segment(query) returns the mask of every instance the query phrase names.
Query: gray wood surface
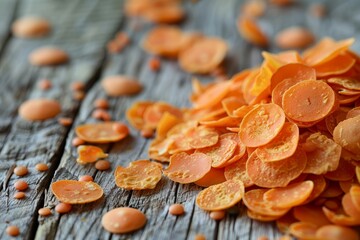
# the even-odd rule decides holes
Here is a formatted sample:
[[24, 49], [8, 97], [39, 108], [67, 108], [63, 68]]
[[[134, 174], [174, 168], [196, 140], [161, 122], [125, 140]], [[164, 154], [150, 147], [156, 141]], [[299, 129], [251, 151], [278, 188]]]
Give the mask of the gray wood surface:
[[[125, 111], [134, 101], [143, 99], [167, 101], [177, 106], [189, 106], [188, 97], [191, 90], [191, 74], [183, 72], [175, 61], [163, 59], [160, 72], [154, 73], [148, 68], [147, 63], [151, 56], [138, 47], [142, 38], [153, 25], [138, 19], [125, 18], [122, 14], [122, 0], [62, 0], [0, 0], [0, 188], [0, 239], [9, 239], [3, 230], [10, 224], [19, 225], [22, 234], [17, 239], [194, 239], [195, 234], [202, 233], [209, 239], [256, 239], [263, 234], [275, 239], [281, 235], [273, 224], [253, 221], [246, 217], [245, 209], [240, 203], [235, 210], [236, 214], [229, 213], [225, 219], [219, 222], [210, 219], [209, 215], [195, 206], [194, 200], [201, 188], [192, 184], [184, 185], [173, 183], [164, 177], [154, 190], [140, 191], [128, 191], [120, 189], [114, 183], [113, 170], [119, 165], [126, 165], [135, 159], [148, 159], [147, 150], [150, 141], [141, 137], [137, 131], [131, 128], [131, 136], [118, 143], [100, 146], [108, 153], [113, 168], [103, 172], [96, 170], [93, 165], [82, 166], [76, 163], [76, 149], [71, 146], [75, 127], [80, 124], [95, 121], [91, 118], [93, 100], [102, 96], [110, 100], [110, 112], [114, 120], [125, 121]], [[245, 68], [257, 65], [261, 62], [261, 49], [248, 44], [238, 34], [235, 23], [242, 1], [232, 0], [202, 0], [195, 3], [184, 1], [188, 18], [179, 26], [186, 30], [197, 30], [211, 36], [218, 36], [228, 40], [230, 51], [224, 63], [229, 76]], [[309, 1], [299, 1], [293, 6], [285, 8], [270, 6], [259, 22], [270, 37], [283, 28], [294, 25], [302, 25], [311, 28], [319, 39], [328, 35], [338, 39], [354, 36], [360, 39], [360, 4], [357, 0], [339, 1], [325, 1], [329, 8], [329, 16], [321, 20], [315, 18], [308, 13]], [[103, 187], [105, 197], [94, 203], [74, 207], [70, 214], [62, 215], [57, 214], [44, 218], [38, 216], [37, 210], [44, 206], [54, 206], [56, 200], [49, 190], [50, 183], [59, 179], [75, 179], [84, 174], [92, 175], [95, 181]], [[62, 116], [75, 118], [72, 127], [62, 127], [55, 119], [34, 123], [30, 123], [18, 117], [17, 108], [26, 99], [39, 96], [54, 98], [60, 101], [63, 107]], [[140, 209], [147, 215], [148, 221], [144, 229], [123, 236], [110, 234], [101, 227], [101, 216], [109, 210], [120, 206], [128, 206]], [[40, 15], [50, 20], [55, 27], [50, 36], [44, 39], [28, 40], [17, 39], [10, 35], [10, 24], [14, 19], [26, 15]], [[136, 97], [107, 98], [99, 83], [104, 76], [122, 74], [136, 77], [144, 86], [144, 91]], [[37, 47], [50, 44], [58, 45], [71, 53], [71, 62], [63, 66], [39, 68], [30, 66], [27, 61], [28, 53]], [[19, 178], [11, 173], [15, 164], [28, 166], [31, 173], [24, 177], [30, 184], [25, 200], [13, 200], [15, 191], [12, 185]], [[131, 36], [131, 43], [120, 54], [110, 55], [105, 53], [105, 45], [118, 31], [125, 31]], [[86, 85], [87, 95], [83, 101], [75, 101], [69, 88], [73, 81], [83, 81]], [[168, 214], [168, 206], [175, 202], [184, 204], [186, 213], [178, 218]], [[48, 91], [40, 91], [37, 85], [41, 78], [49, 78], [55, 87]], [[34, 168], [37, 162], [49, 163], [50, 170], [40, 174]], [[211, 76], [199, 76], [204, 83], [212, 80]], [[267, 51], [280, 51], [272, 44]], [[360, 51], [359, 40], [352, 49]]]

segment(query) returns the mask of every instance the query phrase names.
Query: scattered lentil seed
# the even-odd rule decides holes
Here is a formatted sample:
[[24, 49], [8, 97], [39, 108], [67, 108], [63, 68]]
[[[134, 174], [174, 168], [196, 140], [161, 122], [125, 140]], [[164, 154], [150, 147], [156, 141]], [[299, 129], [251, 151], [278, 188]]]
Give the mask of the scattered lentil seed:
[[18, 166], [16, 167], [15, 167], [14, 171], [13, 171], [15, 175], [19, 176], [23, 176], [27, 174], [28, 174], [28, 168], [25, 166]]
[[148, 64], [149, 68], [153, 71], [155, 72], [159, 71], [161, 66], [161, 62], [160, 62], [159, 58], [155, 57], [153, 57], [149, 60]]
[[206, 240], [206, 236], [202, 234], [196, 234], [194, 238], [194, 240]]
[[13, 225], [12, 226], [8, 226], [6, 229], [6, 233], [10, 236], [13, 236], [14, 237], [19, 235], [20, 233], [20, 231], [18, 227]]
[[153, 129], [143, 129], [141, 132], [141, 136], [145, 138], [149, 138], [153, 137], [154, 133]]
[[24, 192], [16, 192], [14, 195], [14, 199], [22, 199], [26, 197], [24, 196], [26, 196]]
[[70, 204], [64, 203], [60, 203], [56, 205], [55, 210], [57, 212], [61, 214], [67, 213], [71, 211], [72, 207], [72, 205]]
[[48, 216], [52, 214], [51, 209], [50, 209], [46, 207], [44, 208], [42, 208], [38, 210], [38, 214], [42, 216]]
[[85, 143], [85, 141], [78, 137], [75, 137], [72, 141], [72, 145], [76, 147], [80, 145], [86, 144]]
[[95, 163], [95, 167], [97, 170], [104, 171], [109, 169], [111, 165], [109, 161], [105, 160], [100, 160]]
[[107, 109], [109, 108], [109, 104], [107, 100], [105, 99], [104, 99], [98, 98], [100, 99], [96, 99], [94, 102], [94, 107], [97, 108], [103, 109]]
[[73, 99], [75, 100], [79, 100], [77, 101], [84, 99], [85, 95], [85, 92], [81, 91], [74, 91], [73, 94]]
[[39, 83], [39, 85], [38, 85], [41, 90], [47, 90], [51, 88], [52, 86], [52, 84], [50, 80], [46, 79], [42, 79]]
[[58, 119], [59, 124], [61, 124], [63, 126], [70, 126], [73, 122], [72, 118], [67, 118], [63, 117]]
[[43, 163], [37, 163], [35, 167], [37, 171], [44, 172], [42, 171], [47, 171], [49, 167], [48, 166], [47, 164]]
[[18, 191], [23, 191], [27, 189], [28, 187], [28, 183], [26, 181], [22, 180], [19, 180], [15, 182], [14, 185], [15, 189], [20, 190]]
[[210, 214], [210, 218], [211, 218], [215, 220], [222, 220], [225, 216], [225, 211], [221, 211], [222, 210], [218, 211], [212, 211]]
[[169, 213], [173, 215], [180, 215], [184, 214], [184, 208], [182, 204], [172, 204], [169, 208]]
[[79, 177], [79, 181], [93, 181], [93, 177], [89, 175], [84, 175]]
[[84, 83], [79, 81], [76, 81], [72, 83], [71, 86], [71, 90], [76, 91], [81, 91], [85, 89], [85, 85]]

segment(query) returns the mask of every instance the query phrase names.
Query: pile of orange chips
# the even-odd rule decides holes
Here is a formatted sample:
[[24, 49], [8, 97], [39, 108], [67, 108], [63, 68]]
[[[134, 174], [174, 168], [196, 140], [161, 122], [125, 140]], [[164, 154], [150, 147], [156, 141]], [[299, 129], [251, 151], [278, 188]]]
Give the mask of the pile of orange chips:
[[198, 185], [209, 187], [199, 193], [196, 202], [200, 208], [210, 211], [226, 209], [238, 203], [242, 199], [248, 210], [248, 217], [262, 221], [277, 221], [280, 229], [299, 238], [320, 238], [332, 231], [339, 231], [350, 236], [354, 231], [349, 228], [336, 226], [360, 226], [360, 169], [359, 165], [360, 153], [360, 57], [349, 49], [354, 39], [338, 41], [327, 37], [301, 55], [295, 51], [282, 52], [277, 54], [263, 52], [264, 60], [260, 67], [245, 70], [233, 76], [230, 80], [202, 85], [199, 81], [193, 80], [193, 92], [190, 98], [193, 108], [181, 109], [166, 103], [146, 101], [135, 103], [127, 112], [128, 121], [137, 129], [155, 129], [157, 133], [149, 149], [150, 158], [171, 164], [162, 172], [172, 180], [181, 183], [202, 183]]

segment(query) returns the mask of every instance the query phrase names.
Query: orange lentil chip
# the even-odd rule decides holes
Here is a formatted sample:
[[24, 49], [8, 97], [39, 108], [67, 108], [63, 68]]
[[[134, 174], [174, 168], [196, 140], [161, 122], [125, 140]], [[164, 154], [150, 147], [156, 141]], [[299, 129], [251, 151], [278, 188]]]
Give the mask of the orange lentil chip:
[[271, 103], [267, 104], [263, 104], [256, 107], [245, 115], [240, 125], [240, 129], [239, 134], [241, 140], [246, 146], [251, 147], [256, 147], [264, 145], [268, 143], [278, 135], [282, 128], [285, 122], [285, 115], [282, 109], [278, 105]]
[[90, 145], [82, 145], [77, 148], [78, 157], [76, 161], [81, 164], [90, 163], [97, 161], [98, 159], [105, 158], [109, 155], [105, 153], [104, 153], [102, 149], [98, 147]]
[[72, 118], [68, 118], [62, 117], [63, 118], [59, 118], [58, 121], [60, 125], [65, 126], [71, 126], [72, 122], [73, 124], [73, 120]]
[[79, 181], [92, 182], [93, 181], [93, 177], [89, 175], [84, 175], [79, 177]]
[[17, 189], [19, 191], [23, 191], [27, 189], [28, 187], [28, 183], [26, 181], [22, 180], [17, 180], [14, 184], [15, 189]]
[[282, 104], [285, 113], [288, 117], [297, 121], [304, 122], [311, 122], [323, 119], [329, 114], [335, 104], [335, 94], [331, 87], [325, 83], [321, 81], [313, 80], [306, 80], [296, 84], [288, 89], [283, 95]]
[[352, 154], [359, 155], [360, 153], [360, 134], [355, 134], [353, 133], [358, 133], [360, 129], [360, 116], [355, 116], [357, 117], [350, 118], [343, 121], [338, 124], [335, 128], [333, 134], [334, 141], [338, 144], [344, 149], [352, 153]]
[[85, 141], [78, 137], [75, 137], [72, 141], [72, 145], [76, 147], [81, 145], [85, 144]]
[[46, 79], [42, 79], [39, 83], [38, 85], [40, 89], [46, 91], [44, 90], [49, 90], [52, 86], [52, 82], [50, 80]]
[[129, 130], [126, 125], [120, 122], [106, 122], [102, 123], [97, 123], [80, 125], [76, 127], [76, 134], [83, 140], [87, 142], [96, 143], [105, 143], [116, 142], [121, 140], [126, 137], [129, 133]]
[[172, 204], [169, 208], [169, 213], [173, 215], [183, 215], [185, 211], [184, 212], [184, 208], [182, 204]]
[[196, 185], [204, 187], [207, 187], [224, 182], [227, 180], [224, 175], [224, 171], [223, 169], [211, 168], [209, 172], [205, 174], [202, 178], [194, 182]]
[[266, 192], [265, 192], [263, 197], [265, 201], [271, 202], [273, 206], [280, 208], [287, 208], [296, 206], [301, 204], [309, 197], [312, 192], [314, 185], [312, 181], [305, 181], [303, 182], [302, 182], [290, 184], [285, 187], [279, 188], [275, 188], [271, 189]]
[[24, 192], [16, 192], [13, 197], [16, 199], [22, 199], [26, 197], [24, 196], [26, 196]]
[[358, 232], [350, 228], [342, 226], [334, 225], [328, 225], [320, 227], [316, 232], [316, 235], [315, 235], [317, 239], [337, 240], [343, 239], [352, 240], [358, 240], [359, 238]]
[[49, 169], [48, 165], [44, 163], [38, 163], [38, 165], [37, 163], [35, 167], [36, 169], [36, 170], [41, 172], [46, 171]]
[[15, 237], [19, 235], [20, 233], [20, 231], [18, 227], [13, 225], [9, 226], [6, 228], [6, 233], [10, 236]]
[[125, 168], [121, 166], [118, 166], [115, 171], [115, 182], [118, 187], [130, 190], [154, 189], [159, 181], [161, 180], [162, 174], [161, 169], [162, 171], [162, 165], [158, 163], [152, 162], [148, 160], [136, 160], [138, 161], [131, 162], [128, 167]]
[[99, 199], [103, 196], [103, 191], [101, 187], [97, 184], [93, 182], [87, 182], [72, 180], [59, 180], [51, 184], [51, 190], [57, 199], [61, 202], [71, 204], [81, 204], [93, 202]]
[[218, 67], [225, 57], [227, 52], [228, 47], [226, 42], [225, 42], [221, 38], [203, 38], [197, 41], [191, 46], [179, 54], [179, 63], [182, 68], [186, 71], [192, 73], [199, 73], [204, 74], [209, 73]]
[[58, 203], [55, 207], [55, 211], [61, 214], [67, 213], [71, 211], [72, 207], [72, 205], [67, 203]]
[[264, 47], [268, 45], [268, 40], [267, 36], [263, 33], [259, 27], [253, 19], [248, 17], [240, 17], [237, 22], [237, 24], [238, 30], [240, 34], [244, 39], [253, 44], [257, 45], [261, 47]]
[[215, 211], [211, 211], [210, 215], [210, 219], [211, 218], [218, 221], [223, 219], [225, 216], [226, 212], [223, 210], [219, 210]]
[[15, 175], [19, 176], [23, 176], [27, 174], [28, 174], [28, 168], [25, 166], [19, 166], [15, 167], [13, 171]]
[[202, 153], [197, 153], [189, 154], [182, 152], [174, 154], [170, 158], [170, 163], [167, 169], [163, 170], [164, 174], [173, 181], [181, 183], [189, 183], [194, 182], [202, 178], [205, 174], [209, 172], [211, 168], [211, 158], [206, 155]]
[[284, 187], [292, 180], [298, 177], [303, 171], [306, 165], [307, 160], [306, 155], [301, 149], [297, 149], [295, 153], [291, 157], [284, 159], [280, 161], [270, 162], [264, 162], [257, 156], [256, 151], [252, 153], [247, 161], [246, 166], [246, 171], [248, 175], [252, 182], [258, 186], [263, 187], [271, 188], [276, 187]]
[[322, 210], [318, 207], [313, 205], [301, 205], [303, 206], [298, 206], [293, 209], [293, 214], [296, 219], [302, 222], [306, 222], [314, 224], [318, 226], [322, 226], [326, 225], [331, 224], [331, 223], [324, 214]]
[[249, 177], [246, 171], [246, 168], [247, 156], [246, 154], [246, 158], [242, 158], [234, 163], [230, 165], [225, 167], [224, 173], [226, 180], [235, 179], [237, 179], [243, 182], [245, 187], [249, 187], [253, 185], [255, 185], [254, 184]]
[[312, 44], [315, 39], [315, 38], [312, 32], [305, 28], [295, 26], [297, 27], [291, 27], [283, 30], [276, 35], [275, 39], [276, 45], [282, 48], [302, 48], [306, 47], [311, 44]]
[[51, 210], [52, 209], [48, 208], [44, 207], [46, 208], [42, 208], [38, 210], [38, 214], [41, 216], [48, 216], [52, 214]]
[[145, 214], [138, 210], [133, 208], [125, 207], [119, 207], [121, 208], [116, 208], [109, 211], [103, 215], [101, 222], [103, 227], [109, 232], [118, 234], [132, 232], [141, 228], [145, 225], [147, 220]]
[[105, 160], [100, 160], [95, 163], [95, 167], [97, 170], [104, 171], [108, 170], [111, 166], [111, 163], [109, 161]]
[[319, 227], [316, 225], [311, 223], [305, 222], [299, 222], [291, 224], [289, 230], [290, 234], [300, 239], [316, 239], [316, 231], [317, 231]]
[[242, 182], [237, 180], [228, 180], [224, 182], [216, 185], [214, 185], [209, 187], [201, 191], [196, 198], [196, 202], [197, 206], [204, 210], [213, 211], [226, 209], [233, 206], [241, 200], [244, 194], [244, 186]]
[[100, 98], [99, 98], [95, 100], [93, 104], [94, 107], [97, 108], [103, 109], [107, 109], [109, 108], [109, 104], [108, 100]]

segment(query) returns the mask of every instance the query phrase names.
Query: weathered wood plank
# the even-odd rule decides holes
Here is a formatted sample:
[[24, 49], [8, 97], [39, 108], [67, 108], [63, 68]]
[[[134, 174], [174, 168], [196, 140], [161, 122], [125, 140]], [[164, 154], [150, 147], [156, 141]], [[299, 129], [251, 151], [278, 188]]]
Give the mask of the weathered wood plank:
[[[88, 2], [76, 0], [61, 1], [31, 0], [20, 3], [17, 17], [28, 15], [40, 15], [50, 20], [54, 26], [54, 30], [48, 38], [33, 40], [11, 39], [0, 63], [1, 80], [2, 86], [0, 91], [1, 106], [8, 106], [0, 114], [0, 123], [11, 127], [2, 128], [1, 135], [1, 146], [0, 159], [1, 163], [0, 178], [3, 188], [0, 194], [0, 239], [7, 239], [6, 234], [4, 230], [9, 223], [21, 226], [21, 238], [33, 238], [37, 224], [37, 210], [42, 204], [44, 191], [47, 187], [61, 156], [68, 128], [60, 126], [55, 119], [42, 122], [30, 123], [17, 117], [17, 107], [26, 99], [37, 97], [47, 97], [56, 99], [60, 101], [63, 109], [61, 116], [74, 117], [80, 102], [72, 100], [72, 93], [69, 89], [72, 82], [81, 81], [90, 86], [102, 63], [104, 48], [107, 42], [111, 38], [121, 21], [121, 15], [117, 7], [122, 2], [117, 0], [108, 1], [109, 4], [103, 4], [100, 0]], [[27, 57], [30, 51], [37, 47], [50, 44], [58, 45], [70, 53], [72, 63], [57, 67], [34, 68], [27, 63]], [[12, 184], [19, 178], [12, 175], [8, 184], [3, 184], [9, 169], [14, 163], [28, 166], [31, 173], [23, 178], [28, 181], [30, 188], [26, 191], [27, 199], [19, 201], [13, 199], [14, 190]], [[48, 77], [53, 83], [53, 88], [45, 92], [37, 89], [37, 80]], [[43, 173], [37, 173], [34, 167], [37, 162], [46, 162], [50, 167], [50, 171]]]
[[11, 34], [11, 23], [14, 17], [16, 9], [17, 1], [18, 0], [12, 1], [14, 0], [4, 0], [0, 1], [0, 56], [6, 46], [6, 42], [9, 38]]

